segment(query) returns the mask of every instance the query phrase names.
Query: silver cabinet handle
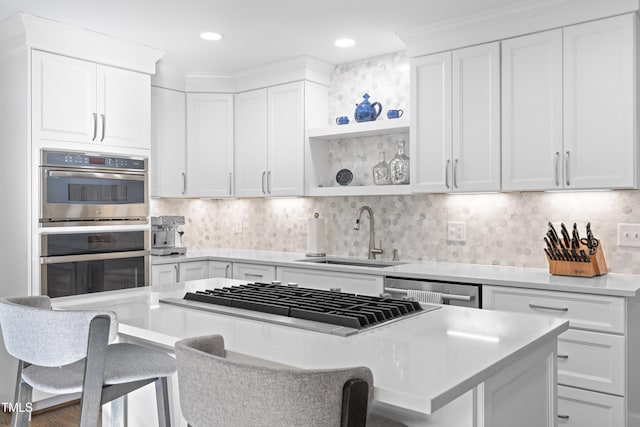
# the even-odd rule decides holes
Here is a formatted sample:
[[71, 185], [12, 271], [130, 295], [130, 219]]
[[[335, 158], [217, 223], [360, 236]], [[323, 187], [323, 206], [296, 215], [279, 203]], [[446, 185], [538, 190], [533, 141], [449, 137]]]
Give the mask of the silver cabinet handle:
[[561, 414], [557, 415], [557, 418], [564, 420], [569, 420], [569, 415], [559, 415]]
[[232, 174], [230, 171], [229, 176], [229, 195], [232, 195]]
[[534, 304], [528, 303], [529, 307], [533, 309], [553, 310], [554, 311], [568, 312], [569, 308], [565, 307], [557, 307], [545, 306]]
[[175, 263], [174, 268], [176, 272], [176, 282], [179, 282], [180, 280], [180, 272], [178, 264], [176, 264]]
[[93, 117], [93, 125], [94, 129], [93, 130], [93, 134], [92, 141], [95, 141], [97, 136], [97, 113], [94, 112], [92, 113]]
[[555, 153], [554, 168], [555, 184], [556, 186], [560, 186], [559, 175], [559, 169], [558, 171], [559, 165], [559, 161], [560, 153], [558, 152]]
[[78, 262], [96, 261], [142, 257], [148, 256], [151, 252], [147, 250], [142, 250], [138, 251], [112, 252], [93, 254], [65, 255], [66, 256], [40, 257], [40, 264], [45, 265]]
[[449, 176], [450, 159], [448, 159], [446, 163], [445, 170], [445, 185], [447, 189], [450, 189]]
[[457, 179], [457, 173], [458, 159], [455, 159], [454, 163], [453, 174], [453, 184], [454, 188], [458, 188]]
[[101, 114], [102, 126], [102, 138], [101, 136], [100, 142], [103, 142], [105, 138], [106, 132], [106, 118], [105, 114]]
[[557, 357], [559, 359], [567, 360], [569, 357], [569, 355], [562, 354], [558, 354]]
[[565, 156], [565, 167], [566, 181], [565, 181], [567, 186], [570, 186], [570, 163], [569, 158], [570, 160], [570, 151], [566, 151]]
[[271, 194], [271, 171], [268, 171], [267, 176], [267, 193], [270, 194]]
[[262, 174], [262, 180], [261, 178], [262, 184], [262, 190], [263, 194], [266, 194], [265, 187], [265, 179], [266, 171], [263, 171]]
[[262, 278], [263, 276], [262, 274], [246, 273], [245, 272], [245, 276], [248, 277]]
[[186, 173], [184, 172], [182, 172], [182, 194], [184, 195], [186, 192]]
[[229, 278], [229, 274], [228, 274], [230, 266], [230, 265], [228, 262], [225, 267], [225, 278]]

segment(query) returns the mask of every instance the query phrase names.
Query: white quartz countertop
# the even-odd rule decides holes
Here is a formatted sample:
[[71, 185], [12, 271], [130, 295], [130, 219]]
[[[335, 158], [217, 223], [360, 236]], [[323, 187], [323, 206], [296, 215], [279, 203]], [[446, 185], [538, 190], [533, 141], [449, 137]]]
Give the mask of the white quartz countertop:
[[374, 373], [375, 401], [429, 415], [483, 382], [497, 372], [568, 329], [568, 322], [539, 316], [447, 306], [359, 333], [349, 337], [343, 337], [158, 303], [159, 298], [183, 296], [185, 291], [241, 283], [229, 279], [213, 278], [172, 285], [53, 299], [55, 308], [103, 309], [117, 312], [120, 334], [170, 349], [180, 338], [209, 334], [223, 334], [227, 349], [302, 368], [326, 368], [365, 365]]
[[297, 253], [236, 249], [223, 249], [213, 248], [207, 249], [187, 250], [186, 255], [152, 256], [152, 265], [186, 261], [207, 260], [253, 263], [311, 269], [338, 271], [396, 277], [501, 286], [509, 286], [538, 289], [585, 293], [614, 296], [633, 297], [640, 295], [640, 276], [609, 273], [605, 275], [588, 278], [550, 275], [547, 269], [439, 262], [413, 262], [381, 268], [377, 267], [334, 265], [328, 265], [302, 261], [308, 258], [302, 253]]

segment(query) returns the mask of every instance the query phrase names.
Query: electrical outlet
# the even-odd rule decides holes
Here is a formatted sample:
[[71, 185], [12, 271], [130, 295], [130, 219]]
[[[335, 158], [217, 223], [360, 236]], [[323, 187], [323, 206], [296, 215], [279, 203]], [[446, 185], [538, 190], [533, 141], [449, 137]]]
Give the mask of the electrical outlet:
[[460, 222], [448, 221], [447, 224], [447, 241], [454, 242], [466, 242], [466, 222]]
[[243, 232], [243, 221], [242, 217], [235, 217], [233, 221], [233, 225], [234, 233], [237, 234], [242, 234]]
[[633, 247], [640, 247], [640, 224], [634, 224], [618, 223], [618, 246]]
[[308, 220], [305, 218], [298, 218], [298, 233], [301, 234], [307, 234], [308, 232]]

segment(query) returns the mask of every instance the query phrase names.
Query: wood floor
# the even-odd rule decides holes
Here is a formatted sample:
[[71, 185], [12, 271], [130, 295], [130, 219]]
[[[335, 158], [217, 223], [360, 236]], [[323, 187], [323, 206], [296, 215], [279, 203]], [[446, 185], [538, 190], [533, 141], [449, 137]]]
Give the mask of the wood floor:
[[[79, 403], [75, 403], [69, 405], [36, 413], [32, 417], [30, 427], [70, 427], [79, 425], [80, 411], [80, 407]], [[11, 422], [11, 414], [0, 412], [0, 426], [10, 426]]]

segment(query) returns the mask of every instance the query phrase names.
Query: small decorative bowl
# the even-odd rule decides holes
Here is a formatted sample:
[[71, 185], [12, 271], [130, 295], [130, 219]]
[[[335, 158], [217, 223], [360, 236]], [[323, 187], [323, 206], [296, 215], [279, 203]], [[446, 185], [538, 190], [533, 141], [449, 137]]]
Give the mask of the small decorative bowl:
[[348, 185], [352, 182], [353, 178], [353, 175], [351, 171], [347, 169], [342, 169], [337, 172], [336, 177], [336, 182], [340, 185], [344, 186]]

